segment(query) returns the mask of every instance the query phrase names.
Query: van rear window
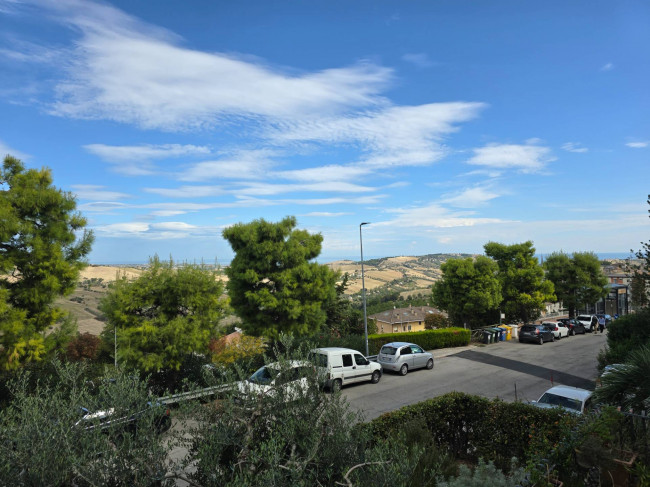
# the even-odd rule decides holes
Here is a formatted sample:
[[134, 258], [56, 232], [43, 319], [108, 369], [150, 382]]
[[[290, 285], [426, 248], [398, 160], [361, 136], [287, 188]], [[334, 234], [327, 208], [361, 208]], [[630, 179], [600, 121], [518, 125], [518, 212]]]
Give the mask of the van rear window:
[[385, 346], [381, 348], [380, 353], [380, 354], [389, 355], [395, 355], [398, 348], [389, 346]]
[[316, 353], [310, 353], [309, 356], [310, 362], [314, 364], [316, 366], [323, 367], [327, 367], [328, 363], [328, 358], [326, 354]]

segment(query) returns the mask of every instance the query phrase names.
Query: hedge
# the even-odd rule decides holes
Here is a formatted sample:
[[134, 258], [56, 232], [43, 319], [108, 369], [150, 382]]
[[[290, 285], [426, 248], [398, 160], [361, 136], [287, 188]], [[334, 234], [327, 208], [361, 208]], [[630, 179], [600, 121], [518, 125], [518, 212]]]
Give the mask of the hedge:
[[377, 354], [383, 345], [390, 342], [401, 341], [415, 343], [426, 350], [431, 350], [452, 347], [465, 346], [470, 343], [471, 335], [471, 331], [466, 329], [455, 327], [441, 329], [398, 333], [377, 334], [369, 335], [369, 351], [371, 355]]
[[367, 424], [375, 440], [382, 441], [392, 438], [410, 422], [423, 420], [435, 444], [448, 449], [456, 458], [477, 462], [479, 458], [492, 461], [501, 469], [508, 471], [512, 456], [524, 461], [537, 454], [541, 454], [539, 440], [548, 445], [558, 444], [577, 423], [579, 419], [577, 415], [568, 414], [558, 409], [543, 409], [522, 403], [507, 403], [497, 399], [492, 400], [459, 392], [453, 392], [422, 402], [404, 407], [399, 410], [387, 413]]

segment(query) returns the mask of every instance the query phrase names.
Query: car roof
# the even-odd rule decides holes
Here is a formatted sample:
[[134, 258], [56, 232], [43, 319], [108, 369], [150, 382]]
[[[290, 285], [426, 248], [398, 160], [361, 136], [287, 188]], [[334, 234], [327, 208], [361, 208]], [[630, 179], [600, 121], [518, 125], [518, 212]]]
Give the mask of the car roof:
[[418, 346], [418, 345], [408, 342], [391, 342], [384, 345], [385, 346], [389, 346], [396, 347], [409, 346], [413, 345]]
[[[312, 366], [311, 362], [306, 361], [292, 360], [291, 361], [287, 361], [286, 363], [289, 367]], [[283, 365], [282, 363], [278, 362], [273, 362], [275, 363], [266, 364], [265, 367], [273, 369], [281, 369]]]
[[555, 386], [547, 390], [544, 394], [549, 393], [582, 401], [584, 401], [592, 395], [592, 391], [587, 390], [570, 386], [560, 385], [559, 386]]
[[338, 347], [323, 347], [321, 348], [317, 348], [310, 351], [313, 352], [337, 352], [356, 353], [362, 353], [358, 351], [353, 349]]

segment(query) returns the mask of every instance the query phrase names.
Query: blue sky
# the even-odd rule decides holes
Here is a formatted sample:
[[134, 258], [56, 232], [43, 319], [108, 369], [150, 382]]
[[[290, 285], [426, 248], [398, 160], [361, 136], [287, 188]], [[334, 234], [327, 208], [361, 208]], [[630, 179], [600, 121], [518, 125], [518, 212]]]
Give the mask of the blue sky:
[[650, 3], [639, 1], [367, 1], [122, 1], [107, 3], [72, 0], [49, 2], [0, 0], [0, 153], [18, 156], [30, 167], [51, 167], [56, 186], [76, 194], [79, 207], [97, 236], [90, 263], [142, 263], [155, 254], [180, 260], [228, 263], [233, 253], [220, 234], [227, 226], [260, 218], [273, 221], [295, 214], [301, 228], [324, 235], [321, 261], [359, 256], [359, 223], [373, 222], [363, 229], [364, 256], [371, 257], [451, 252], [481, 253], [487, 240], [511, 243], [533, 240], [538, 252], [566, 251], [625, 252], [650, 238], [646, 199], [650, 189]]

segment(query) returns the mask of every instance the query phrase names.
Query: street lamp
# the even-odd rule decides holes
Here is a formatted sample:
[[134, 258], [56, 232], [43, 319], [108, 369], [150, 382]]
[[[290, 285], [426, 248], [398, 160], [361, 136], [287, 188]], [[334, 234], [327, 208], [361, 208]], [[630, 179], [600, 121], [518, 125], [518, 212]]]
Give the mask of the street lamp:
[[360, 237], [361, 263], [362, 283], [362, 293], [363, 307], [364, 325], [365, 347], [365, 355], [368, 356], [369, 354], [368, 339], [367, 322], [366, 301], [365, 288], [364, 265], [363, 253], [362, 234], [362, 226], [371, 223], [369, 222], [363, 222], [359, 225]]

